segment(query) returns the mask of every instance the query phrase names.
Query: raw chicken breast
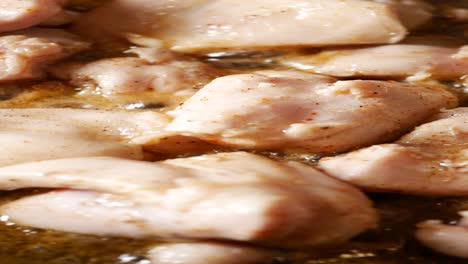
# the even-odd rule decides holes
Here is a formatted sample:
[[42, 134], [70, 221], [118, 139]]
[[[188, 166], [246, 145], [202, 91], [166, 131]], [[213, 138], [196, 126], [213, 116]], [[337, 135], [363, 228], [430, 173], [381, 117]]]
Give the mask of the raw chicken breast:
[[426, 45], [397, 44], [395, 45], [389, 45], [363, 48], [331, 50], [321, 52], [317, 54], [290, 56], [282, 60], [282, 64], [293, 68], [332, 76], [345, 77], [360, 77], [364, 76], [368, 77], [389, 78], [405, 78], [411, 76], [416, 79], [426, 78], [447, 79], [451, 79], [458, 78], [468, 73], [468, 58], [457, 56], [461, 49]]
[[398, 192], [426, 195], [464, 196], [468, 194], [468, 143], [468, 108], [458, 108], [453, 110], [446, 111], [433, 117], [433, 121], [420, 126], [393, 144], [378, 145], [348, 153], [340, 156], [320, 159], [319, 166], [329, 174], [365, 189], [375, 191]]
[[214, 80], [199, 91], [182, 105], [169, 113], [175, 119], [168, 125], [167, 130], [189, 136], [197, 137], [207, 141], [238, 148], [249, 149], [286, 150], [317, 153], [329, 153], [338, 152], [394, 139], [442, 108], [450, 108], [456, 106], [457, 100], [452, 94], [441, 88], [418, 86], [395, 82], [357, 80], [353, 81], [338, 81], [334, 78], [298, 72], [278, 71], [261, 71], [256, 73], [225, 76]]
[[468, 258], [468, 211], [464, 211], [460, 212], [462, 219], [455, 225], [444, 224], [440, 221], [435, 220], [431, 220], [420, 223], [417, 225], [418, 229], [416, 232], [416, 237], [420, 242], [438, 252], [449, 255], [464, 258]]
[[[62, 146], [72, 143], [60, 142], [60, 140], [78, 140], [76, 144], [81, 141], [84, 146], [91, 141], [100, 144], [106, 143], [108, 147], [110, 143], [120, 145], [131, 146], [132, 151], [141, 147], [159, 157], [165, 157], [183, 154], [188, 155], [211, 151], [213, 147], [209, 144], [193, 137], [183, 136], [176, 133], [166, 131], [165, 127], [169, 122], [169, 117], [161, 113], [150, 111], [135, 111], [76, 109], [46, 108], [48, 109], [0, 109], [0, 118], [1, 130], [7, 133], [20, 133], [27, 137], [33, 137], [38, 140], [47, 139], [53, 141], [56, 137], [58, 146], [52, 151], [46, 148], [41, 152], [54, 153], [54, 158], [67, 157], [75, 157], [67, 154], [68, 150]], [[13, 155], [16, 151], [25, 152], [19, 149], [14, 152], [4, 152], [4, 160], [20, 158], [30, 162], [43, 155]], [[98, 153], [82, 148], [83, 152], [97, 155], [120, 156], [117, 148], [114, 155], [111, 151]], [[39, 141], [34, 141], [35, 147], [31, 146], [32, 141], [21, 143], [24, 147], [39, 149], [43, 144]], [[52, 156], [46, 155], [50, 160]], [[126, 156], [128, 158], [134, 155]]]
[[89, 44], [78, 39], [76, 36], [59, 29], [42, 29], [37, 28], [14, 32], [11, 32], [10, 35], [0, 36], [0, 82], [39, 78], [44, 77], [45, 67], [59, 60], [89, 48]]
[[[81, 34], [102, 42], [108, 46], [115, 46], [116, 38], [124, 38], [126, 33], [135, 33], [162, 40], [173, 49], [186, 52], [209, 49], [222, 48], [289, 46], [305, 45], [312, 46], [320, 46], [350, 44], [394, 43], [400, 41], [406, 34], [406, 30], [400, 21], [393, 5], [359, 0], [258, 0], [242, 3], [235, 0], [166, 0], [162, 1], [140, 0], [116, 0], [90, 12], [76, 23], [75, 30]], [[106, 35], [112, 38], [102, 38]]]
[[399, 141], [404, 144], [432, 145], [437, 146], [448, 146], [455, 145], [462, 146], [468, 143], [468, 107], [461, 107], [449, 110], [445, 110], [440, 113], [433, 116], [428, 120], [429, 122], [417, 127], [415, 130], [401, 138]]
[[118, 141], [106, 140], [102, 139], [98, 140], [74, 134], [48, 132], [18, 131], [13, 130], [11, 131], [0, 131], [0, 144], [2, 147], [2, 151], [0, 155], [0, 166], [15, 164], [34, 161], [63, 158], [105, 155], [139, 160], [143, 159], [143, 154], [141, 146]]
[[52, 70], [53, 74], [61, 78], [70, 80], [70, 83], [94, 92], [98, 91], [103, 94], [130, 93], [151, 90], [162, 93], [174, 93], [193, 94], [200, 87], [217, 77], [219, 70], [215, 69], [204, 63], [162, 51], [154, 50], [150, 48], [137, 48], [129, 51], [138, 53], [141, 58], [129, 57], [109, 58], [87, 63], [69, 63], [62, 65], [58, 65]]
[[62, 11], [62, 5], [65, 4], [66, 0], [1, 0], [0, 5], [0, 32], [17, 30], [27, 28], [39, 24]]
[[238, 240], [280, 247], [318, 246], [342, 242], [367, 229], [376, 226], [376, 213], [365, 195], [353, 187], [327, 176], [308, 166], [295, 162], [276, 162], [260, 156], [243, 152], [233, 152], [162, 161], [155, 163], [104, 157], [81, 158], [54, 160], [10, 166], [0, 168], [0, 189], [7, 190], [31, 187], [60, 188], [71, 188], [90, 191], [65, 190], [27, 197], [4, 205], [0, 211], [16, 222], [28, 226], [99, 235], [112, 235], [134, 237], [149, 237], [216, 239]]
[[247, 264], [269, 263], [274, 255], [274, 251], [264, 249], [233, 244], [229, 244], [209, 242], [196, 242], [192, 243], [178, 243], [162, 245], [158, 245], [149, 251], [148, 256], [152, 263], [163, 264], [240, 264], [238, 263]]
[[54, 108], [37, 108], [25, 109], [18, 108], [14, 109], [0, 109], [0, 116], [1, 130], [6, 131], [48, 132], [52, 134], [73, 134], [80, 135], [84, 137], [102, 140], [122, 140], [129, 141], [152, 134], [162, 133], [164, 127], [168, 122], [168, 118], [163, 114], [151, 111], [136, 111], [104, 110], [80, 109]]
[[93, 156], [100, 155], [123, 157], [133, 159], [143, 159], [141, 145], [156, 139], [168, 121], [164, 115], [152, 112], [134, 112], [73, 109], [0, 109], [0, 140], [3, 150], [0, 155], [0, 166], [24, 162], [71, 157]]

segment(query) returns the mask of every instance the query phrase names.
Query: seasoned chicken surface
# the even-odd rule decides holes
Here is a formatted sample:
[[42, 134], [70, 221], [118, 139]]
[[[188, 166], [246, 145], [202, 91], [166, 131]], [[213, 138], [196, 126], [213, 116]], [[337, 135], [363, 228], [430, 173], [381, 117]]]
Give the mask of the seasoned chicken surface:
[[393, 144], [376, 145], [339, 156], [320, 160], [319, 165], [326, 173], [368, 190], [392, 192], [399, 192], [427, 195], [468, 196], [468, 182], [466, 178], [468, 174], [468, 108], [459, 108], [446, 111], [433, 117], [431, 122], [422, 125]]
[[[445, 0], [107, 0], [0, 0], [0, 147], [0, 264], [132, 263], [137, 264], [249, 264], [361, 263], [464, 264], [468, 258], [468, 214], [466, 200], [468, 189], [468, 95], [468, 1]], [[388, 192], [371, 194], [369, 198], [362, 192]], [[454, 222], [458, 210], [463, 218]]]
[[84, 42], [74, 35], [59, 29], [37, 29], [29, 29], [21, 31], [12, 32], [7, 35], [0, 36], [0, 82], [34, 79], [43, 77], [47, 66], [59, 60], [89, 48], [89, 43]]
[[[350, 0], [346, 1], [336, 0], [259, 0], [243, 3], [233, 0], [166, 0], [162, 1], [140, 0], [114, 0], [107, 5], [97, 8], [78, 21], [75, 28], [76, 32], [103, 42], [103, 36], [122, 38], [128, 33], [135, 33], [162, 40], [174, 50], [185, 52], [217, 48], [262, 47], [279, 46], [295, 46], [299, 45], [320, 46], [350, 44], [394, 43], [406, 36], [406, 30], [399, 20], [397, 12], [392, 4], [378, 3], [370, 1]], [[107, 46], [115, 46], [115, 40], [107, 39]]]
[[103, 140], [125, 140], [129, 141], [134, 140], [152, 133], [160, 133], [168, 122], [168, 118], [163, 114], [151, 111], [133, 111], [78, 109], [69, 109], [65, 108], [23, 109], [0, 109], [0, 114], [1, 130], [8, 131], [23, 131], [46, 132], [61, 134], [76, 134], [85, 137]]
[[2, 0], [0, 3], [0, 32], [11, 31], [27, 28], [39, 24], [56, 15], [62, 11], [62, 7], [68, 0]]
[[0, 155], [0, 166], [25, 162], [52, 159], [71, 157], [96, 156], [101, 155], [123, 157], [131, 159], [143, 159], [142, 146], [152, 138], [159, 137], [147, 135], [159, 135], [168, 121], [164, 115], [148, 111], [134, 112], [69, 109], [56, 109], [0, 109], [0, 143], [4, 150]]
[[149, 258], [153, 263], [162, 264], [240, 264], [238, 263], [247, 264], [268, 263], [273, 255], [272, 251], [259, 248], [249, 247], [232, 244], [225, 244], [209, 242], [197, 242], [195, 243], [177, 243], [157, 246], [150, 250], [148, 254]]
[[327, 176], [308, 166], [295, 162], [276, 162], [260, 156], [243, 152], [233, 152], [169, 160], [155, 163], [100, 157], [54, 160], [9, 166], [0, 168], [0, 188], [4, 190], [32, 187], [59, 188], [70, 188], [78, 190], [57, 191], [28, 197], [4, 205], [0, 211], [18, 223], [29, 226], [89, 234], [137, 237], [200, 238], [239, 240], [280, 247], [318, 246], [343, 242], [359, 233], [376, 225], [376, 213], [366, 196], [353, 187]]
[[430, 220], [417, 224], [416, 238], [424, 245], [438, 252], [452, 256], [463, 258], [468, 258], [468, 211], [463, 211], [459, 213], [462, 217], [458, 223], [454, 225], [445, 224], [437, 220]]
[[468, 142], [468, 107], [461, 107], [449, 110], [445, 110], [435, 115], [428, 119], [428, 122], [418, 127], [410, 133], [402, 137], [399, 142], [406, 144], [433, 145], [444, 146], [457, 145], [462, 146]]
[[418, 86], [395, 82], [357, 80], [353, 81], [338, 81], [334, 78], [298, 72], [278, 71], [262, 71], [257, 73], [225, 76], [216, 79], [207, 85], [175, 110], [168, 113], [175, 118], [168, 126], [167, 130], [185, 135], [197, 137], [210, 142], [247, 149], [292, 150], [314, 153], [331, 153], [391, 140], [399, 136], [442, 108], [456, 107], [457, 99], [443, 88]]
[[70, 133], [39, 132], [23, 130], [24, 131], [12, 130], [4, 130], [0, 132], [0, 143], [3, 150], [0, 155], [0, 166], [50, 159], [105, 155], [139, 160], [144, 158], [141, 146], [118, 141], [88, 138], [76, 134]]
[[139, 58], [131, 57], [108, 58], [88, 63], [70, 63], [62, 65], [58, 65], [51, 71], [57, 76], [63, 79], [69, 79], [72, 84], [84, 88], [93, 92], [99, 92], [105, 95], [138, 92], [150, 90], [161, 93], [178, 93], [186, 95], [193, 94], [197, 89], [215, 78], [220, 71], [203, 63], [178, 56], [157, 51], [150, 48], [137, 48], [129, 51], [141, 54]]
[[333, 76], [342, 77], [368, 77], [391, 78], [404, 78], [413, 76], [413, 79], [425, 79], [429, 78], [442, 79], [454, 79], [462, 77], [468, 73], [468, 57], [459, 55], [466, 47], [459, 48], [461, 49], [426, 45], [399, 44], [363, 48], [330, 50], [317, 53], [319, 54], [291, 56], [284, 59], [282, 63], [287, 66], [306, 71]]

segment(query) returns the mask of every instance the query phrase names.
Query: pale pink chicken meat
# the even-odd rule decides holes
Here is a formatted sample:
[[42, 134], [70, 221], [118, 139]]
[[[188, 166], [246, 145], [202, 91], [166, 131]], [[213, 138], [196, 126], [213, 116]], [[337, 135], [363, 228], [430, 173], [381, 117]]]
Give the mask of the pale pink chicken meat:
[[65, 31], [57, 29], [44, 29], [34, 28], [27, 30], [12, 32], [8, 35], [0, 36], [0, 82], [24, 80], [41, 78], [45, 76], [46, 67], [53, 63], [89, 48], [90, 44], [81, 40], [76, 36]]
[[462, 217], [456, 225], [450, 225], [442, 223], [442, 221], [434, 220], [430, 220], [417, 224], [416, 238], [424, 245], [440, 253], [441, 253], [462, 258], [468, 258], [468, 211], [458, 212]]
[[51, 70], [54, 75], [62, 79], [69, 80], [71, 84], [84, 88], [93, 92], [99, 92], [105, 95], [148, 91], [152, 90], [161, 93], [174, 93], [184, 95], [188, 95], [192, 94], [200, 87], [217, 77], [220, 71], [204, 63], [155, 49], [147, 48], [137, 48], [129, 51], [139, 54], [139, 57], [122, 57], [102, 59], [88, 63], [71, 63], [59, 64]]
[[452, 110], [448, 110], [431, 118], [432, 122], [421, 125], [412, 132], [404, 136], [394, 144], [377, 145], [345, 154], [340, 156], [320, 159], [319, 167], [327, 173], [340, 179], [351, 183], [363, 189], [374, 191], [397, 192], [425, 195], [468, 196], [468, 181], [466, 177], [468, 173], [468, 108], [459, 108]]
[[468, 73], [468, 58], [458, 55], [466, 47], [458, 48], [411, 44], [396, 44], [383, 46], [349, 49], [327, 50], [316, 54], [306, 55], [295, 55], [284, 58], [281, 62], [284, 65], [301, 70], [333, 76], [342, 77], [362, 77], [395, 78], [406, 78], [412, 76], [416, 78], [454, 79], [462, 77]]
[[0, 166], [43, 160], [72, 157], [97, 156], [102, 155], [119, 157], [140, 160], [144, 157], [141, 146], [118, 141], [106, 140], [96, 140], [73, 134], [67, 134], [48, 132], [10, 131], [0, 131], [0, 143], [2, 147], [2, 152], [0, 155]]
[[[159, 136], [165, 134], [164, 127], [168, 122], [168, 118], [162, 114], [148, 111], [135, 111], [131, 112], [121, 111], [111, 111], [76, 109], [0, 109], [0, 140], [3, 150], [0, 155], [0, 166], [33, 161], [71, 157], [96, 156], [114, 156], [132, 159], [143, 159], [142, 147], [150, 146], [157, 152]], [[174, 146], [175, 149], [179, 148], [174, 141], [160, 144]]]
[[27, 28], [38, 24], [62, 12], [62, 7], [68, 0], [2, 0], [0, 3], [0, 32], [12, 31]]
[[192, 0], [188, 1], [176, 0], [153, 1], [147, 0], [115, 0], [88, 13], [77, 22], [74, 28], [76, 32], [95, 40], [100, 40], [101, 44], [114, 47], [119, 38], [124, 39], [129, 32], [161, 40], [174, 50], [188, 52], [218, 48], [289, 46], [305, 45], [312, 46], [359, 44], [396, 43], [406, 35], [406, 30], [399, 20], [396, 8], [393, 4], [356, 0], [343, 1], [339, 0], [261, 0], [251, 1], [241, 4], [234, 0]]
[[305, 73], [289, 71], [262, 71], [251, 74], [233, 75], [217, 78], [200, 90], [182, 105], [168, 114], [175, 118], [167, 127], [168, 131], [198, 138], [218, 144], [245, 149], [259, 149], [321, 153], [330, 153], [344, 151], [394, 139], [441, 109], [455, 107], [458, 101], [452, 94], [441, 88], [418, 86], [395, 82], [357, 80], [353, 81], [338, 81], [333, 78]]
[[376, 213], [365, 195], [353, 187], [327, 176], [308, 166], [295, 162], [276, 162], [260, 156], [243, 152], [233, 152], [169, 160], [155, 163], [104, 157], [81, 158], [54, 160], [10, 166], [0, 168], [0, 189], [7, 190], [32, 187], [80, 189], [57, 191], [23, 198], [2, 206], [0, 211], [13, 221], [28, 226], [89, 234], [134, 237], [194, 238], [203, 239], [225, 239], [251, 242], [270, 246], [285, 247], [319, 246], [343, 242], [359, 233], [376, 225]]
[[178, 243], [162, 245], [159, 245], [150, 250], [147, 256], [153, 263], [162, 264], [240, 264], [238, 263], [247, 264], [269, 263], [274, 255], [274, 251], [264, 249], [233, 244], [226, 244], [210, 242], [195, 242], [191, 243]]

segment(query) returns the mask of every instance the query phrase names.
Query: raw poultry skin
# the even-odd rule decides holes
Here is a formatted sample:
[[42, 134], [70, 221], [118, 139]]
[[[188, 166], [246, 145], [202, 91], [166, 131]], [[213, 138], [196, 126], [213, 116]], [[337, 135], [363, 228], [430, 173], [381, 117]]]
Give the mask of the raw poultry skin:
[[227, 239], [279, 247], [299, 247], [328, 245], [343, 242], [367, 229], [375, 227], [377, 219], [376, 212], [365, 195], [353, 187], [327, 176], [308, 166], [295, 162], [276, 162], [260, 156], [243, 152], [232, 152], [169, 160], [155, 163], [99, 157], [53, 160], [9, 166], [0, 168], [0, 189], [6, 190], [33, 187], [78, 189], [58, 191], [24, 198], [4, 205], [0, 211], [17, 223], [29, 226], [90, 234], [135, 237], [195, 238], [202, 239]]
[[395, 139], [442, 108], [451, 108], [457, 105], [456, 97], [444, 89], [436, 87], [414, 85], [396, 82], [358, 80], [352, 81], [338, 81], [331, 77], [291, 71], [261, 71], [256, 73], [224, 76], [216, 79], [200, 90], [176, 109], [168, 113], [175, 118], [167, 127], [168, 131], [198, 138], [215, 143], [243, 149], [293, 151], [312, 153], [331, 153], [349, 150], [358, 147], [362, 147]]

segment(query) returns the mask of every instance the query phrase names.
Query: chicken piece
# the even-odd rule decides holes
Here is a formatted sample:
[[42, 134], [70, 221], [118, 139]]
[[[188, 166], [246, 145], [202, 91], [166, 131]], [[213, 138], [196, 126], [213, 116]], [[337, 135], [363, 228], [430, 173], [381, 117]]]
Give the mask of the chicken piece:
[[147, 257], [154, 263], [161, 264], [240, 264], [238, 263], [247, 264], [269, 263], [272, 258], [274, 251], [251, 247], [243, 246], [232, 244], [225, 244], [209, 242], [198, 242], [194, 243], [178, 243], [162, 245], [159, 245], [150, 250]]
[[[460, 59], [466, 59], [464, 60], [468, 59], [468, 45], [466, 45], [462, 47], [457, 54], [454, 55], [455, 58]], [[465, 77], [466, 79], [466, 74]]]
[[420, 223], [417, 225], [418, 229], [415, 234], [417, 239], [426, 246], [440, 253], [463, 258], [468, 258], [468, 211], [459, 212], [462, 218], [456, 225], [448, 225], [436, 220], [431, 220]]
[[376, 0], [376, 2], [388, 3], [394, 5], [397, 11], [399, 17], [403, 25], [408, 29], [414, 29], [419, 27], [430, 21], [432, 18], [434, 10], [434, 6], [427, 2], [423, 0]]
[[58, 65], [51, 71], [54, 75], [62, 79], [70, 80], [71, 84], [82, 87], [88, 90], [97, 91], [106, 95], [111, 94], [128, 93], [152, 90], [162, 93], [177, 93], [185, 95], [193, 94], [197, 89], [218, 76], [219, 71], [204, 63], [156, 50], [149, 48], [138, 48], [130, 51], [140, 54], [140, 58], [130, 57], [125, 57], [104, 59], [89, 63], [67, 63], [63, 65]]
[[468, 153], [466, 145], [458, 147], [454, 146], [429, 147], [421, 146], [406, 146], [398, 144], [387, 144], [374, 146], [337, 157], [321, 159], [320, 167], [329, 174], [368, 191], [397, 192], [421, 195], [442, 196], [468, 196], [468, 183], [465, 178], [468, 172]]
[[[115, 111], [83, 109], [69, 109], [50, 108], [46, 109], [0, 109], [0, 121], [1, 127], [0, 132], [4, 131], [6, 135], [13, 133], [20, 133], [27, 137], [34, 138], [39, 141], [29, 141], [20, 143], [29, 149], [36, 149], [40, 150], [45, 140], [53, 141], [56, 137], [56, 147], [53, 152], [48, 148], [42, 149], [48, 155], [37, 155], [32, 152], [28, 155], [22, 155], [27, 149], [15, 149], [12, 143], [13, 152], [3, 152], [4, 157], [0, 157], [0, 161], [17, 160], [31, 161], [48, 157], [48, 159], [66, 157], [76, 157], [74, 153], [63, 147], [71, 144], [69, 140], [78, 140], [76, 144], [80, 141], [85, 145], [94, 142], [103, 146], [94, 145], [98, 149], [110, 144], [123, 145], [133, 151], [141, 148], [162, 157], [196, 154], [213, 150], [212, 146], [195, 138], [184, 136], [165, 131], [165, 127], [169, 122], [169, 117], [163, 114], [151, 111]], [[91, 153], [85, 156], [96, 155], [118, 156], [119, 151], [115, 148], [115, 155], [111, 151], [101, 152], [94, 152], [89, 149], [81, 149], [87, 153]], [[141, 156], [141, 150], [135, 154], [124, 156], [128, 158]]]
[[428, 121], [431, 121], [420, 126], [410, 133], [402, 137], [398, 142], [405, 144], [439, 146], [447, 146], [456, 145], [461, 146], [468, 143], [468, 107], [460, 107], [454, 109], [441, 111], [442, 112], [431, 117]]
[[242, 4], [234, 0], [193, 0], [187, 1], [175, 0], [154, 1], [148, 0], [115, 0], [108, 4], [93, 10], [77, 22], [74, 29], [81, 34], [95, 40], [100, 40], [102, 45], [115, 46], [117, 39], [125, 38], [127, 33], [134, 33], [162, 40], [174, 50], [188, 52], [220, 48], [291, 46], [303, 45], [312, 46], [319, 46], [353, 44], [394, 43], [400, 41], [406, 34], [406, 30], [400, 22], [392, 4], [377, 3], [369, 1], [353, 0], [344, 1], [340, 0], [257, 0]]
[[44, 77], [45, 67], [59, 60], [89, 48], [89, 44], [78, 39], [76, 36], [59, 29], [41, 29], [37, 28], [9, 33], [12, 35], [0, 36], [0, 82], [39, 78]]
[[321, 159], [319, 165], [326, 173], [351, 183], [363, 189], [374, 191], [397, 192], [425, 195], [462, 196], [468, 195], [468, 182], [466, 178], [468, 174], [468, 108], [458, 108], [433, 117], [433, 121], [420, 126], [402, 138], [394, 144], [377, 145], [335, 157]]
[[0, 32], [12, 31], [27, 28], [39, 24], [62, 11], [62, 6], [65, 4], [66, 0], [2, 0], [0, 3]]
[[383, 46], [351, 49], [327, 50], [317, 54], [288, 56], [280, 61], [283, 65], [302, 70], [311, 72], [340, 77], [363, 77], [390, 78], [403, 78], [414, 76], [413, 79], [427, 78], [446, 79], [453, 79], [458, 78], [464, 75], [468, 72], [468, 58], [464, 58], [456, 55], [460, 50], [456, 48], [442, 47], [426, 45], [401, 44]]
[[353, 187], [327, 176], [308, 166], [295, 162], [276, 162], [260, 156], [243, 152], [233, 152], [162, 161], [155, 163], [103, 157], [63, 159], [9, 166], [0, 168], [0, 189], [7, 190], [31, 187], [60, 188], [73, 188], [78, 190], [59, 191], [27, 197], [4, 205], [0, 211], [16, 222], [28, 226], [91, 234], [136, 237], [149, 237], [215, 239], [247, 241], [272, 246], [287, 247], [318, 246], [342, 242], [367, 229], [376, 226], [376, 213], [365, 195]]
[[143, 159], [141, 145], [146, 145], [146, 142], [154, 142], [159, 134], [164, 134], [163, 127], [169, 122], [164, 115], [152, 112], [139, 112], [107, 111], [75, 109], [0, 109], [0, 143], [4, 151], [0, 155], [0, 166], [33, 161], [71, 157], [94, 156], [101, 155], [123, 157], [131, 159]]
[[127, 141], [138, 140], [149, 135], [163, 133], [164, 127], [168, 122], [168, 118], [163, 114], [150, 111], [135, 111], [103, 110], [54, 108], [40, 109], [18, 109], [0, 109], [0, 120], [1, 126], [0, 130], [5, 131], [18, 131], [45, 132], [53, 134], [74, 134], [89, 138], [101, 140], [122, 140]]
[[62, 158], [66, 158], [90, 156], [112, 156], [139, 160], [143, 159], [143, 154], [141, 146], [118, 141], [106, 140], [99, 140], [88, 138], [78, 135], [64, 133], [20, 131], [0, 131], [0, 143], [2, 147], [2, 151], [0, 155], [0, 166], [3, 166], [34, 161]]
[[468, 8], [457, 7], [451, 6], [444, 6], [442, 9], [442, 13], [444, 16], [457, 22], [461, 22], [463, 23], [468, 22]]
[[211, 82], [175, 110], [167, 113], [175, 118], [167, 127], [167, 131], [195, 137], [218, 144], [244, 149], [256, 149], [319, 153], [333, 153], [382, 142], [394, 139], [406, 131], [442, 108], [450, 108], [456, 106], [457, 100], [452, 94], [441, 88], [417, 86], [395, 82], [373, 81], [338, 81], [334, 78], [298, 72], [278, 71], [261, 71], [256, 73], [225, 76]]

